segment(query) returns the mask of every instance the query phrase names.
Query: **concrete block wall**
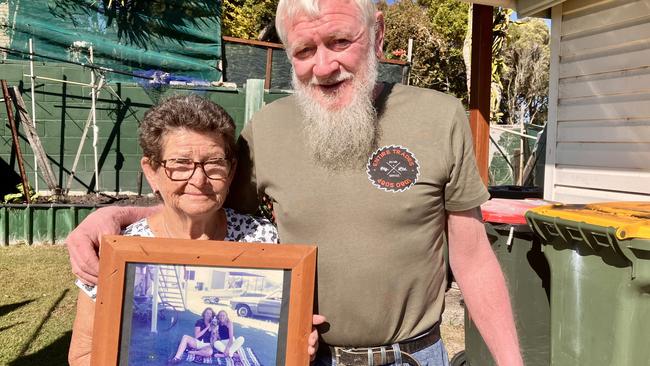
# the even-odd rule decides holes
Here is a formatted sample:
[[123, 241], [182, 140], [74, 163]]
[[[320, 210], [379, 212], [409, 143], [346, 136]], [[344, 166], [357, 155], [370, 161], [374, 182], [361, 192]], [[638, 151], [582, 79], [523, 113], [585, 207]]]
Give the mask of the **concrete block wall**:
[[[169, 88], [163, 91], [147, 90], [136, 83], [109, 83], [125, 104], [103, 89], [97, 101], [97, 125], [99, 129], [98, 149], [98, 164], [100, 168], [100, 191], [111, 194], [138, 192], [141, 151], [137, 139], [138, 125], [146, 110], [162, 97], [176, 93], [192, 93], [189, 89]], [[76, 152], [80, 144], [84, 126], [91, 109], [90, 87], [37, 79], [35, 90], [37, 131], [55, 174], [58, 185], [65, 188]], [[7, 178], [3, 180], [6, 185], [14, 185], [20, 182], [6, 111], [3, 104], [0, 108], [0, 175]], [[223, 106], [235, 119], [239, 132], [244, 125], [245, 93], [242, 89], [209, 88], [197, 92]], [[70, 191], [85, 193], [94, 190], [94, 159], [92, 143], [93, 132], [89, 129]], [[10, 86], [19, 85], [28, 110], [31, 114], [31, 90], [30, 79], [23, 74], [29, 74], [29, 66], [27, 62], [6, 60], [0, 64], [0, 79], [5, 79]], [[72, 65], [64, 64], [36, 63], [35, 75], [84, 83], [90, 82], [90, 70]], [[19, 139], [30, 184], [34, 186], [34, 158], [32, 150], [24, 136]], [[264, 98], [267, 103], [287, 95], [267, 93]], [[47, 189], [46, 183], [39, 177], [38, 188], [42, 191]], [[151, 190], [143, 179], [143, 194]]]

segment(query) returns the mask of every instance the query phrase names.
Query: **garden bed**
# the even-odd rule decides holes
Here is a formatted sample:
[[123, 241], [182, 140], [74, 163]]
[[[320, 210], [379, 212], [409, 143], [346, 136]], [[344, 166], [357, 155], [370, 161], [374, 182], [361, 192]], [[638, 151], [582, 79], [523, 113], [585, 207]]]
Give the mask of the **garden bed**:
[[116, 205], [127, 206], [149, 206], [161, 203], [158, 199], [151, 195], [117, 195], [95, 194], [88, 194], [84, 195], [50, 196], [40, 196], [35, 198], [32, 204], [56, 204], [71, 205], [94, 206]]
[[137, 206], [148, 206], [158, 204], [159, 200], [152, 196], [114, 196], [89, 194], [80, 196], [46, 197], [37, 197], [32, 204], [0, 204], [0, 245], [8, 245], [24, 243], [29, 244], [52, 244], [63, 243], [68, 234], [87, 216], [97, 208], [112, 205]]

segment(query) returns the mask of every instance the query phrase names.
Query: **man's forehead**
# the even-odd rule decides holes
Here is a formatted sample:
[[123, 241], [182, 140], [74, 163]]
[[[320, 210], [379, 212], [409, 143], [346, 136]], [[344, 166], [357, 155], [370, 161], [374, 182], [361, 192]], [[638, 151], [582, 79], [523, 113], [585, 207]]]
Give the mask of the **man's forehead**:
[[364, 29], [361, 27], [351, 27], [348, 25], [338, 22], [340, 23], [329, 23], [321, 24], [311, 27], [308, 25], [301, 24], [294, 28], [289, 29], [289, 38], [295, 42], [311, 40], [315, 37], [325, 40], [335, 38], [347, 38], [356, 37], [362, 34]]
[[293, 1], [294, 6], [293, 11], [289, 13], [295, 15], [303, 13], [309, 14], [315, 17], [325, 9], [334, 7], [338, 7], [358, 9], [360, 5], [354, 0], [314, 0], [312, 1]]
[[355, 1], [337, 0], [331, 0], [329, 1], [321, 1], [319, 6], [312, 9], [297, 9], [293, 12], [287, 15], [286, 21], [290, 26], [298, 23], [311, 22], [324, 22], [335, 19], [351, 21], [355, 23], [362, 21], [361, 11]]
[[293, 36], [298, 36], [302, 35], [307, 36], [311, 33], [319, 33], [319, 35], [352, 34], [358, 33], [363, 27], [363, 20], [357, 8], [338, 8], [336, 9], [326, 9], [319, 14], [313, 15], [304, 13], [298, 13], [288, 22], [287, 33]]

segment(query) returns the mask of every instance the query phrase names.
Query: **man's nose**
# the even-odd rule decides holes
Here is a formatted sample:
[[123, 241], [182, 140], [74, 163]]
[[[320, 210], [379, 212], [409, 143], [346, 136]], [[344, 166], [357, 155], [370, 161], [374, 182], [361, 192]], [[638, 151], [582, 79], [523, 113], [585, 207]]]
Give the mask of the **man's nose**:
[[320, 78], [326, 78], [330, 76], [338, 71], [340, 66], [338, 62], [334, 56], [333, 52], [325, 48], [319, 48], [316, 53], [315, 58], [315, 63], [313, 69], [313, 73], [315, 77]]

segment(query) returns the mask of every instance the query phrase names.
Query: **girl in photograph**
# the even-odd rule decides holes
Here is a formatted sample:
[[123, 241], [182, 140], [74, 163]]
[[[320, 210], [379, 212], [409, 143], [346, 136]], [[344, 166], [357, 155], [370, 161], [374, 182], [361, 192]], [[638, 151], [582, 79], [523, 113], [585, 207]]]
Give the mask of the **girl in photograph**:
[[228, 357], [232, 357], [242, 346], [244, 342], [244, 337], [242, 336], [235, 338], [233, 328], [233, 324], [230, 320], [226, 311], [222, 310], [217, 313], [217, 326], [213, 333], [213, 343], [214, 349]]
[[213, 353], [211, 342], [213, 338], [214, 331], [216, 328], [213, 323], [214, 315], [214, 310], [208, 306], [202, 313], [201, 319], [198, 319], [194, 328], [194, 337], [187, 335], [183, 335], [175, 355], [170, 361], [170, 363], [180, 363], [182, 360], [182, 356], [185, 350], [189, 349], [188, 353], [198, 355], [204, 357], [210, 357]]

